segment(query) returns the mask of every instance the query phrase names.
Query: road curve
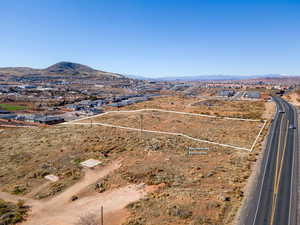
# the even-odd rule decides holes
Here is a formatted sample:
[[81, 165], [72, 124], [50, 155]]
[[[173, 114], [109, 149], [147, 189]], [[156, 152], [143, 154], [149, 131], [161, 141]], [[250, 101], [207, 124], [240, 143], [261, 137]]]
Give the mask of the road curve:
[[248, 203], [245, 216], [242, 220], [243, 225], [297, 225], [297, 208], [298, 200], [297, 196], [298, 174], [298, 127], [297, 112], [294, 106], [279, 97], [275, 96], [272, 98], [276, 103], [277, 108], [275, 117], [270, 129], [266, 149], [263, 157], [261, 171], [257, 183], [256, 190]]

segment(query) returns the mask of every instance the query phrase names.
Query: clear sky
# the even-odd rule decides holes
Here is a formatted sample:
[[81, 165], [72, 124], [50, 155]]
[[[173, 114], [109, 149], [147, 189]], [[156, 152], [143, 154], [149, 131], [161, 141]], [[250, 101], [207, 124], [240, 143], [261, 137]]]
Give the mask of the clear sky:
[[158, 76], [170, 76], [220, 74], [267, 74], [271, 73], [300, 74], [300, 1], [270, 1], [242, 0], [238, 1], [204, 0], [67, 0], [1, 0], [0, 5], [0, 67], [9, 66], [29, 66], [37, 68], [43, 68], [60, 61], [70, 61], [85, 64], [98, 69], [121, 73], [141, 75], [153, 77]]

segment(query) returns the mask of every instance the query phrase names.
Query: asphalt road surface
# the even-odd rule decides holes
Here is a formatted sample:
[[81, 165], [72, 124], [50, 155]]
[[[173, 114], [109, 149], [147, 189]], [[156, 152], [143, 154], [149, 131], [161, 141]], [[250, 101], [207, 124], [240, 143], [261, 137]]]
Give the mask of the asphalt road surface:
[[295, 108], [284, 100], [276, 96], [272, 98], [276, 103], [277, 107], [277, 111], [271, 127], [265, 152], [262, 161], [262, 170], [258, 178], [256, 190], [249, 203], [247, 208], [247, 212], [242, 224], [249, 225], [297, 225], [297, 205], [298, 163], [298, 131], [297, 112]]

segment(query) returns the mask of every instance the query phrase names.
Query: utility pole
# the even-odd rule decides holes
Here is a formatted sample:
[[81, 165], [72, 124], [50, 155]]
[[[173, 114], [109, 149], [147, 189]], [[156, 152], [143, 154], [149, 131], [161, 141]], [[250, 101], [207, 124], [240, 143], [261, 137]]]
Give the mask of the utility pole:
[[104, 221], [103, 212], [103, 206], [101, 204], [101, 225], [104, 225]]
[[140, 114], [140, 136], [142, 136], [143, 124], [143, 114]]

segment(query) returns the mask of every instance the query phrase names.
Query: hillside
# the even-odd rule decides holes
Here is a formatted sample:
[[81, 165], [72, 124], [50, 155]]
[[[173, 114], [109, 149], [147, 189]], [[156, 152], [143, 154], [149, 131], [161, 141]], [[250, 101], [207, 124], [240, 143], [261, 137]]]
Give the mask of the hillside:
[[102, 76], [106, 78], [123, 78], [123, 76], [119, 74], [113, 73], [97, 70], [87, 66], [81, 64], [69, 62], [60, 62], [55, 64], [44, 69], [37, 69], [26, 67], [6, 67], [0, 68], [0, 75], [9, 76], [43, 76], [64, 75], [69, 75], [90, 76]]

